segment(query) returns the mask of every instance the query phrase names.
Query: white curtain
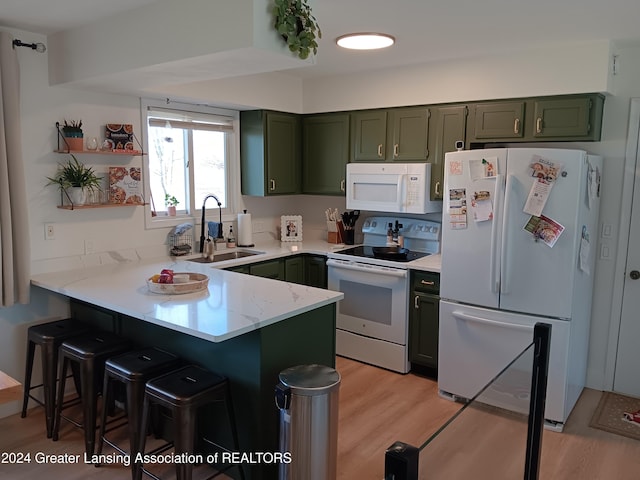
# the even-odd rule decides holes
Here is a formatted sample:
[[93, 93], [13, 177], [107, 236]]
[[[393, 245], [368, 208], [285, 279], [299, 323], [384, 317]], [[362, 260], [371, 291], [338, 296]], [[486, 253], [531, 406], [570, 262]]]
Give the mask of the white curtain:
[[30, 248], [25, 171], [22, 157], [20, 109], [20, 74], [17, 56], [13, 46], [13, 38], [6, 32], [0, 32], [0, 306], [8, 307], [18, 303], [29, 304], [30, 284]]

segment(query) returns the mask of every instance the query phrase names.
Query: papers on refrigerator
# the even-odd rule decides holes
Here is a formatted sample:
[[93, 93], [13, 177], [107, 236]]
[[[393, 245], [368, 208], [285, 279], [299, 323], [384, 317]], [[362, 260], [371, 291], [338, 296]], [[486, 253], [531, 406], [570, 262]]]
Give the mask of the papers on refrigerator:
[[477, 160], [469, 160], [469, 173], [471, 180], [477, 180], [485, 178], [491, 178], [496, 176], [498, 172], [498, 161], [497, 157], [490, 157]]
[[526, 213], [537, 217], [541, 216], [555, 181], [562, 171], [562, 164], [545, 159], [535, 154], [529, 166], [529, 175], [535, 179], [531, 188], [523, 210]]
[[453, 188], [449, 190], [449, 206], [448, 210], [449, 218], [449, 224], [451, 229], [463, 229], [467, 228], [467, 213], [466, 188]]
[[490, 191], [475, 191], [471, 201], [471, 206], [474, 220], [477, 222], [487, 221], [493, 219], [493, 208]]
[[550, 247], [553, 247], [556, 242], [564, 230], [564, 226], [545, 216], [532, 216], [523, 228], [524, 230], [529, 232], [538, 240], [540, 240]]

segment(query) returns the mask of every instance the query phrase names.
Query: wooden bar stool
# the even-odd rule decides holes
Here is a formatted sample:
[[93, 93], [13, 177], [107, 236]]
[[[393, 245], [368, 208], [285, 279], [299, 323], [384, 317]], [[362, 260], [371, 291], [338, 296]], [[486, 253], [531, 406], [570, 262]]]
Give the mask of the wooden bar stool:
[[[173, 443], [175, 455], [194, 454], [198, 417], [198, 408], [216, 402], [224, 402], [227, 410], [227, 417], [231, 433], [234, 451], [238, 451], [239, 447], [235, 419], [228, 380], [222, 376], [195, 365], [188, 365], [173, 372], [154, 378], [146, 383], [141, 431], [146, 431], [150, 406], [158, 405], [167, 409], [171, 412], [173, 429]], [[192, 480], [193, 464], [187, 463], [176, 463], [176, 480]], [[134, 463], [134, 478], [140, 480], [143, 472], [155, 477], [149, 472], [140, 463]], [[142, 435], [138, 452], [145, 452], [146, 435]], [[207, 439], [202, 439], [207, 443], [227, 452], [232, 451]], [[240, 468], [240, 476], [244, 480], [244, 472], [241, 465], [232, 465]], [[222, 474], [225, 469], [208, 478]], [[164, 450], [160, 448], [155, 451]]]
[[[85, 325], [72, 319], [66, 319], [28, 327], [28, 335], [23, 398], [21, 417], [26, 418], [29, 399], [33, 400], [44, 407], [45, 414], [47, 438], [52, 438], [56, 394], [58, 363], [58, 350], [63, 341], [88, 332], [89, 328]], [[42, 383], [37, 385], [31, 385], [36, 346], [40, 347], [42, 371]], [[43, 387], [43, 403], [31, 394], [32, 389]]]
[[[86, 455], [91, 456], [94, 450], [95, 442], [97, 406], [97, 398], [101, 391], [104, 368], [105, 363], [108, 358], [118, 354], [123, 353], [131, 348], [131, 342], [127, 339], [109, 332], [95, 332], [66, 340], [61, 345], [59, 351], [62, 361], [60, 368], [60, 385], [56, 404], [53, 433], [52, 437], [54, 441], [58, 440], [61, 417], [84, 429]], [[64, 403], [64, 394], [67, 371], [72, 361], [78, 367], [80, 382], [80, 397]], [[78, 399], [82, 405], [83, 416], [81, 424], [70, 418], [62, 416], [62, 411], [67, 408], [78, 403]], [[107, 404], [102, 406], [107, 409]]]
[[121, 423], [107, 430], [107, 408], [102, 409], [97, 451], [98, 456], [102, 453], [103, 444], [106, 443], [124, 455], [128, 453], [134, 459], [140, 443], [140, 436], [144, 434], [141, 428], [141, 424], [145, 387], [147, 381], [153, 378], [177, 369], [182, 362], [180, 358], [168, 352], [155, 348], [147, 348], [129, 352], [110, 358], [106, 361], [103, 386], [103, 405], [109, 405], [113, 396], [114, 381], [121, 382], [125, 387], [126, 395], [125, 404], [129, 435], [129, 452], [105, 437], [107, 432], [125, 425]]

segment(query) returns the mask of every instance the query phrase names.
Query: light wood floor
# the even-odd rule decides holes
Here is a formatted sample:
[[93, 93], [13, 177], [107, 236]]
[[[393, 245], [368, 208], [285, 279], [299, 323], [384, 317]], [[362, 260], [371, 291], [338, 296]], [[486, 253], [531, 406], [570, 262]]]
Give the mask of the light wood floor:
[[[382, 480], [384, 472], [384, 450], [397, 440], [419, 446], [444, 423], [460, 406], [437, 396], [437, 383], [431, 379], [412, 374], [400, 375], [339, 357], [336, 368], [341, 374], [338, 451], [338, 480]], [[524, 451], [522, 426], [516, 419], [498, 418], [489, 411], [468, 411], [421, 453], [421, 478], [455, 480], [459, 478], [492, 479], [522, 479]], [[591, 428], [588, 425], [602, 392], [586, 389], [571, 415], [563, 433], [544, 431], [540, 479], [609, 480], [635, 480], [640, 478], [640, 442]], [[82, 453], [82, 432], [64, 423], [59, 442], [53, 442], [45, 438], [42, 408], [33, 408], [26, 419], [21, 419], [19, 414], [0, 420], [0, 452], [43, 452], [53, 454]], [[84, 464], [76, 465], [36, 464], [33, 460], [31, 464], [15, 465], [0, 463], [0, 478], [13, 480], [52, 479], [98, 479], [129, 480], [130, 472], [120, 465], [97, 468]]]

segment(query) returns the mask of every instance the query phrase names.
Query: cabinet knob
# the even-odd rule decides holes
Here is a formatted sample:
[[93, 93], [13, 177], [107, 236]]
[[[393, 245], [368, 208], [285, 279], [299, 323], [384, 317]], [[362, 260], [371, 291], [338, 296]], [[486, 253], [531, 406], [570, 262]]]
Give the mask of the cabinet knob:
[[436, 283], [433, 281], [432, 281], [421, 280], [421, 284], [431, 286], [432, 286]]
[[380, 144], [379, 143], [377, 151], [378, 157], [382, 158], [383, 154], [382, 153], [383, 146], [384, 145]]
[[543, 121], [541, 117], [538, 117], [536, 121], [536, 133], [542, 133], [542, 129]]
[[275, 191], [276, 189], [276, 184], [275, 179], [270, 179], [270, 189], [271, 191]]
[[419, 297], [417, 294], [414, 299], [414, 307], [415, 309], [419, 309]]
[[399, 146], [398, 144], [394, 144], [394, 156], [396, 159], [399, 155]]
[[520, 128], [520, 119], [518, 118], [517, 117], [514, 121], [514, 134], [519, 134]]
[[435, 195], [438, 196], [441, 194], [440, 191], [440, 183], [438, 180], [435, 185]]
[[345, 190], [345, 179], [342, 179], [340, 183], [340, 189], [343, 193]]

